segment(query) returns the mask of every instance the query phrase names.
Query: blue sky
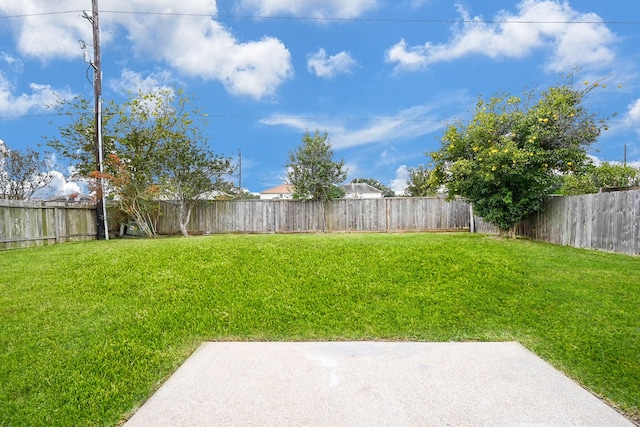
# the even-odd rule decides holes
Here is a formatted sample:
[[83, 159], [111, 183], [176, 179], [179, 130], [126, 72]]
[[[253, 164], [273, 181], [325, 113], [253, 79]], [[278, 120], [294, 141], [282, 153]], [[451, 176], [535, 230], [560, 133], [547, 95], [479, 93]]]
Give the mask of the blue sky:
[[[283, 183], [288, 152], [297, 147], [305, 130], [328, 131], [337, 158], [346, 160], [350, 178], [374, 178], [402, 192], [408, 168], [430, 162], [424, 153], [438, 148], [443, 128], [457, 119], [468, 120], [479, 95], [489, 97], [501, 91], [519, 95], [526, 88], [543, 88], [558, 83], [562, 75], [579, 66], [576, 83], [604, 78], [606, 87], [592, 93], [587, 107], [603, 116], [617, 114], [590, 154], [601, 160], [622, 161], [625, 143], [629, 162], [640, 167], [640, 3], [635, 0], [525, 0], [521, 1], [359, 0], [100, 0], [104, 100], [123, 100], [124, 92], [176, 86], [196, 96], [196, 102], [208, 117], [206, 132], [213, 151], [235, 157], [242, 151], [242, 184], [254, 193]], [[78, 39], [91, 44], [91, 26], [80, 11], [91, 11], [91, 0], [0, 0], [0, 139], [12, 150], [43, 145], [42, 135], [55, 136], [64, 119], [44, 108], [57, 96], [66, 99], [80, 94], [92, 100], [93, 90], [87, 76]], [[58, 159], [57, 192], [67, 192], [76, 188], [62, 159]]]

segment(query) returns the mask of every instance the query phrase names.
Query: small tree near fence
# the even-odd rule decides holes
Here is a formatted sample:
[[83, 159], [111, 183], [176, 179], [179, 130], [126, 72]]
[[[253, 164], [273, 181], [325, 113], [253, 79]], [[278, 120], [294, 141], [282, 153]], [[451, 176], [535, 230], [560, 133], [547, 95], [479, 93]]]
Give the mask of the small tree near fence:
[[164, 156], [173, 160], [165, 165], [162, 174], [166, 197], [176, 201], [178, 209], [178, 220], [181, 232], [184, 237], [188, 237], [187, 225], [190, 219], [192, 210], [197, 202], [208, 193], [220, 190], [225, 187], [225, 176], [230, 175], [233, 171], [230, 158], [215, 155], [203, 145], [193, 140], [178, 137], [164, 148], [167, 151]]
[[286, 165], [288, 170], [287, 177], [288, 182], [294, 187], [294, 198], [306, 200], [325, 201], [344, 196], [344, 191], [337, 186], [346, 180], [347, 173], [344, 160], [337, 161], [333, 160], [333, 152], [327, 132], [321, 135], [318, 130], [313, 137], [307, 131], [302, 138], [302, 144], [294, 151], [289, 153], [289, 159]]

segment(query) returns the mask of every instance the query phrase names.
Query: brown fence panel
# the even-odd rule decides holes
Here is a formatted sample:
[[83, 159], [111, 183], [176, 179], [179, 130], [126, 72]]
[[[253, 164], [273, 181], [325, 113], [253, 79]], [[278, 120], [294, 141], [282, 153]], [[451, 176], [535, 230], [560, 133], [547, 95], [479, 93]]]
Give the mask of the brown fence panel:
[[327, 230], [334, 232], [384, 232], [388, 231], [387, 220], [387, 208], [389, 199], [337, 199], [326, 204], [327, 218]]
[[[443, 198], [384, 198], [380, 199], [340, 199], [324, 203], [290, 200], [207, 201], [199, 204], [193, 210], [188, 227], [193, 234], [231, 233], [288, 233], [311, 232], [389, 232], [455, 230], [469, 229], [469, 209], [466, 203], [458, 201], [448, 202]], [[158, 228], [159, 234], [175, 234], [179, 232], [175, 205], [170, 202], [160, 202], [161, 213]]]
[[64, 242], [95, 239], [97, 234], [97, 227], [95, 209], [94, 205], [78, 203], [44, 202], [0, 200], [0, 249], [16, 248], [45, 245]]
[[548, 201], [544, 210], [531, 215], [517, 226], [516, 235], [562, 245], [584, 248], [595, 249], [635, 255], [640, 255], [640, 191], [622, 191], [553, 198]]
[[387, 215], [388, 223], [387, 227], [389, 231], [431, 231], [458, 230], [469, 229], [470, 225], [469, 216], [469, 208], [467, 203], [456, 200], [448, 202], [446, 199], [437, 197], [429, 197], [425, 198], [394, 198], [388, 199]]

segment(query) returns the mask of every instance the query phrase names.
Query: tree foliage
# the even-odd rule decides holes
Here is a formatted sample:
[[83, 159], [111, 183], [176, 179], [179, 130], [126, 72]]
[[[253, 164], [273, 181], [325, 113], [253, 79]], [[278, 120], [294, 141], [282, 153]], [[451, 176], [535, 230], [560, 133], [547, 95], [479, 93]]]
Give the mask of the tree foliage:
[[439, 184], [433, 180], [432, 172], [433, 171], [421, 165], [416, 168], [408, 168], [409, 176], [407, 182], [407, 186], [405, 190], [405, 194], [410, 197], [421, 197], [436, 196]]
[[40, 153], [32, 149], [28, 148], [24, 151], [12, 150], [6, 147], [0, 139], [0, 199], [19, 200], [27, 200], [31, 198], [36, 191], [48, 187], [51, 182], [53, 177], [48, 173], [48, 162], [46, 158], [42, 157]]
[[224, 178], [233, 171], [230, 158], [216, 155], [195, 141], [180, 137], [180, 135], [176, 135], [174, 140], [165, 146], [162, 157], [170, 161], [163, 165], [164, 169], [161, 173], [166, 195], [177, 203], [179, 224], [182, 235], [188, 237], [187, 225], [193, 208], [206, 193], [222, 189], [225, 182]]
[[366, 183], [379, 190], [383, 192], [383, 197], [394, 197], [395, 193], [392, 189], [387, 186], [383, 184], [378, 180], [373, 178], [356, 178], [351, 181], [353, 183]]
[[545, 200], [559, 187], [562, 174], [579, 171], [586, 163], [586, 150], [597, 138], [605, 127], [605, 120], [599, 120], [583, 106], [585, 98], [599, 83], [580, 89], [567, 85], [551, 87], [537, 95], [534, 91], [525, 95], [524, 100], [514, 96], [498, 96], [486, 101], [481, 98], [477, 103], [473, 119], [468, 123], [457, 123], [447, 128], [443, 135], [441, 149], [430, 154], [434, 162], [434, 180], [445, 187], [450, 198], [460, 196], [473, 204], [476, 213], [503, 231], [507, 231], [526, 215], [541, 208]]
[[[51, 107], [59, 114], [67, 117], [68, 123], [59, 127], [59, 136], [44, 136], [47, 145], [55, 150], [61, 157], [66, 159], [78, 176], [85, 178], [98, 169], [95, 159], [95, 144], [94, 140], [95, 130], [95, 118], [93, 102], [79, 96], [70, 100], [59, 100], [57, 104]], [[123, 133], [115, 130], [113, 120], [123, 111], [111, 100], [103, 105], [103, 125], [104, 129], [103, 142], [103, 152], [108, 153], [115, 153], [115, 139]]]
[[294, 185], [294, 199], [325, 201], [344, 196], [344, 191], [337, 186], [346, 180], [347, 173], [344, 160], [337, 161], [333, 160], [334, 155], [330, 141], [327, 133], [321, 134], [318, 130], [313, 137], [306, 131], [302, 138], [302, 144], [294, 151], [290, 152], [286, 166], [288, 168], [287, 179], [289, 184]]
[[109, 184], [109, 192], [117, 202], [123, 215], [123, 222], [127, 223], [131, 218], [145, 235], [151, 237], [155, 235], [156, 225], [158, 218], [158, 208], [157, 201], [161, 194], [160, 186], [146, 180], [132, 168], [129, 159], [119, 157], [114, 153], [110, 153], [105, 160], [105, 166], [108, 171], [101, 174], [94, 171], [89, 175], [94, 178], [106, 180]]
[[576, 195], [593, 193], [597, 193], [603, 188], [623, 188], [627, 187], [640, 186], [640, 169], [625, 165], [613, 164], [604, 162], [598, 166], [590, 164], [586, 167], [584, 172], [580, 174], [572, 173], [565, 175], [562, 180], [562, 186], [558, 192], [563, 195]]
[[117, 201], [125, 215], [135, 220], [147, 236], [155, 235], [159, 198], [177, 200], [181, 230], [186, 236], [186, 225], [195, 201], [206, 192], [215, 190], [224, 176], [232, 171], [229, 159], [215, 155], [207, 148], [207, 142], [202, 133], [204, 123], [195, 121], [202, 116], [196, 107], [191, 106], [191, 99], [182, 92], [168, 89], [153, 92], [132, 94], [124, 104], [108, 103], [103, 109], [103, 146], [106, 154], [104, 172], [96, 173], [93, 136], [93, 116], [88, 114], [89, 103], [80, 97], [69, 103], [62, 103], [58, 108], [71, 118], [71, 122], [60, 128], [60, 137], [48, 139], [48, 144], [69, 160], [80, 175], [107, 180], [109, 195]]

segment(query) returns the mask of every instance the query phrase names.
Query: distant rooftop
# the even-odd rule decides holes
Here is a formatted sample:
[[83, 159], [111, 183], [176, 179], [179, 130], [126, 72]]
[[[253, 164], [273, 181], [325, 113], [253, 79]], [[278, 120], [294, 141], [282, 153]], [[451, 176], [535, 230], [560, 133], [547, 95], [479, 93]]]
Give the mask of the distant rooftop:
[[284, 184], [262, 191], [261, 194], [293, 194], [294, 192], [294, 187], [291, 185], [285, 184]]
[[351, 183], [340, 186], [346, 192], [344, 193], [354, 194], [377, 193], [383, 194], [383, 191], [382, 191], [366, 183]]

